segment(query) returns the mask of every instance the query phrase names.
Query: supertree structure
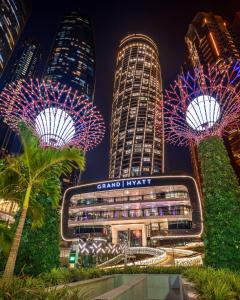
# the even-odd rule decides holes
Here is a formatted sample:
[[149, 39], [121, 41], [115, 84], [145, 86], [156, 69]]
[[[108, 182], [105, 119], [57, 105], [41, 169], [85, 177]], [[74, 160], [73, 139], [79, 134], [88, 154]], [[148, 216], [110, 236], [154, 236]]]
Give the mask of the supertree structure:
[[177, 80], [171, 85], [169, 90], [166, 90], [165, 101], [165, 112], [166, 126], [165, 128], [166, 138], [169, 143], [181, 146], [188, 145], [190, 140], [194, 140], [197, 144], [205, 138], [211, 136], [222, 136], [228, 133], [230, 127], [236, 127], [239, 117], [240, 106], [239, 102], [240, 78], [240, 64], [237, 62], [229, 62], [228, 64], [224, 63], [219, 65], [215, 64], [204, 69], [203, 66], [188, 73], [179, 75]]
[[201, 66], [186, 74], [181, 74], [165, 93], [165, 125], [166, 141], [173, 144], [181, 146], [186, 146], [193, 142], [197, 145], [197, 150], [199, 158], [202, 182], [204, 206], [204, 222], [205, 260], [206, 264], [216, 267], [228, 267], [234, 269], [240, 269], [240, 191], [238, 182], [223, 142], [222, 137], [232, 129], [238, 126], [240, 117], [240, 62], [219, 62], [221, 63], [206, 67]]
[[24, 80], [20, 80], [5, 87], [0, 96], [0, 113], [3, 117], [5, 122], [14, 130], [17, 132], [19, 121], [25, 122], [39, 138], [41, 145], [54, 147], [75, 146], [81, 148], [84, 152], [89, 150], [94, 147], [102, 141], [105, 131], [104, 121], [101, 115], [86, 96], [78, 93], [65, 86], [61, 86], [58, 84], [52, 85], [43, 81]]

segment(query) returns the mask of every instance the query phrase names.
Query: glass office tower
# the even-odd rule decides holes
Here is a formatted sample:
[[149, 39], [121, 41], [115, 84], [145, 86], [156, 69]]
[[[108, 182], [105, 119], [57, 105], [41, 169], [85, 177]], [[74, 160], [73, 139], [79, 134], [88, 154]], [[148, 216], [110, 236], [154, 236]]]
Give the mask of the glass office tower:
[[4, 85], [20, 79], [26, 79], [29, 77], [33, 78], [37, 76], [39, 76], [40, 65], [42, 56], [42, 52], [40, 48], [40, 44], [36, 41], [31, 39], [27, 39], [21, 45], [13, 59], [13, 61], [9, 69], [3, 77], [3, 79]]
[[0, 7], [0, 66], [0, 76], [8, 61], [12, 53], [18, 39], [29, 16], [31, 11], [31, 7], [29, 1], [25, 0], [1, 0]]
[[89, 19], [81, 14], [79, 11], [73, 11], [64, 16], [64, 17], [57, 32], [52, 50], [49, 57], [45, 74], [45, 79], [50, 82], [64, 84], [88, 96], [92, 99], [93, 98], [95, 82], [95, 58], [93, 36], [91, 24]]

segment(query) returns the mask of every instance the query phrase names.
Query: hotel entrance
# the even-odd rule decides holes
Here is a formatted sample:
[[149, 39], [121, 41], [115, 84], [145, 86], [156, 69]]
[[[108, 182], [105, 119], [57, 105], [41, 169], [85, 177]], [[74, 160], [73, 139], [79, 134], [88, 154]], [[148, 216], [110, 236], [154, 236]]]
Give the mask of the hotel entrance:
[[127, 229], [129, 230], [119, 231], [118, 232], [118, 243], [121, 244], [126, 244], [130, 246], [131, 247], [137, 247], [142, 246], [142, 230], [133, 230]]

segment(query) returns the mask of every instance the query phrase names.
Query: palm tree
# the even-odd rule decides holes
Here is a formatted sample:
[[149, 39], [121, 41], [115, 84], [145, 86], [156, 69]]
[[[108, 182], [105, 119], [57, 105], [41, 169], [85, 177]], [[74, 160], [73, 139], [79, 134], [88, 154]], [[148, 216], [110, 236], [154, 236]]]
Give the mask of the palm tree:
[[75, 148], [65, 148], [61, 149], [45, 148], [41, 148], [38, 140], [24, 124], [20, 124], [19, 127], [20, 136], [23, 148], [23, 153], [17, 156], [7, 156], [2, 160], [0, 162], [0, 197], [6, 200], [17, 201], [19, 202], [21, 211], [19, 220], [11, 247], [3, 276], [3, 281], [8, 282], [12, 279], [19, 247], [26, 218], [29, 207], [34, 207], [35, 203], [37, 206], [37, 195], [42, 192], [52, 199], [53, 204], [57, 205], [59, 201], [59, 192], [60, 185], [51, 183], [55, 181], [48, 180], [54, 176], [58, 178], [62, 174], [69, 174], [76, 165], [82, 170], [84, 169], [85, 161], [82, 151]]

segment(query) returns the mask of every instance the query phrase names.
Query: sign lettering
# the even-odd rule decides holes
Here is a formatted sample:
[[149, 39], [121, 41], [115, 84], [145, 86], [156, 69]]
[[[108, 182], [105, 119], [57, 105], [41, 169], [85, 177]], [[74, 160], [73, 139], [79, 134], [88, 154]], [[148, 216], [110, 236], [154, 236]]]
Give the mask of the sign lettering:
[[125, 179], [127, 180], [114, 181], [110, 182], [100, 183], [97, 185], [97, 190], [108, 190], [117, 189], [123, 187], [129, 188], [132, 187], [136, 187], [152, 185], [151, 184], [152, 179], [143, 179], [129, 180]]

